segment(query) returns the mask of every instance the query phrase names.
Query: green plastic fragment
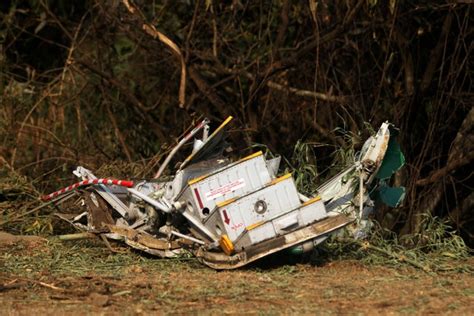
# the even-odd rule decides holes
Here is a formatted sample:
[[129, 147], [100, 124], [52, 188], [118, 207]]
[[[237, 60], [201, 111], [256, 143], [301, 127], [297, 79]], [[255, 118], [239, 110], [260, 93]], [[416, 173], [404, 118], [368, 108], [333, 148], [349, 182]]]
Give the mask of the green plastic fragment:
[[303, 247], [301, 245], [297, 245], [287, 249], [286, 252], [290, 255], [300, 255], [304, 253]]
[[405, 196], [405, 187], [390, 187], [385, 185], [381, 185], [378, 189], [377, 191], [378, 199], [380, 200], [387, 205], [391, 207], [398, 207], [399, 205], [403, 200]]
[[377, 175], [376, 173], [376, 178], [383, 180], [388, 179], [398, 170], [405, 164], [405, 158], [400, 148], [400, 146], [392, 136], [389, 141], [389, 142], [385, 156], [379, 169]]

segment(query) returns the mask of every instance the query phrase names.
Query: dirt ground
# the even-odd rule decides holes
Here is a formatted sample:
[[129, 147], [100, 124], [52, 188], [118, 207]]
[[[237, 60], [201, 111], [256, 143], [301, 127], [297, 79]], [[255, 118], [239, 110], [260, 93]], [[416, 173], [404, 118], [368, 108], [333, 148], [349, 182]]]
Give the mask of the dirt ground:
[[215, 271], [203, 266], [195, 258], [184, 258], [177, 260], [164, 260], [153, 258], [113, 245], [118, 252], [114, 254], [99, 241], [64, 242], [40, 239], [22, 240], [3, 238], [3, 245], [0, 241], [0, 315], [63, 314], [77, 315], [92, 314], [187, 314], [191, 313], [208, 314], [323, 314], [450, 314], [463, 315], [474, 314], [474, 276], [471, 272], [430, 274], [407, 266], [395, 268], [366, 265], [356, 260], [339, 260], [315, 265], [310, 262], [283, 262], [281, 257], [274, 257], [246, 268], [233, 271]]

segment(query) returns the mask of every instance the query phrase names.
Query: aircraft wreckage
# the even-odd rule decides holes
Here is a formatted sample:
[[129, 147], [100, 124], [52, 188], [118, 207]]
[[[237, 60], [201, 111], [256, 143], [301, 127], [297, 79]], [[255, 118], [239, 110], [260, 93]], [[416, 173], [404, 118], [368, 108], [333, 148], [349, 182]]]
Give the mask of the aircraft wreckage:
[[[344, 227], [350, 227], [355, 239], [367, 229], [367, 217], [380, 200], [395, 208], [403, 198], [404, 189], [388, 187], [388, 183], [393, 173], [404, 164], [404, 157], [395, 141], [396, 131], [391, 124], [383, 123], [377, 133], [368, 139], [354, 162], [317, 189], [317, 195], [309, 197], [299, 193], [291, 174], [278, 175], [280, 157], [268, 159], [260, 151], [234, 162], [223, 156], [226, 133], [233, 117], [229, 117], [209, 136], [209, 122], [206, 118], [181, 139], [162, 164], [152, 180], [134, 181], [99, 179], [89, 170], [79, 166], [73, 173], [83, 180], [42, 198], [58, 204], [73, 196], [80, 196], [80, 207], [83, 212], [78, 215], [57, 214], [86, 233], [122, 241], [133, 248], [164, 258], [175, 257], [186, 251], [191, 253], [207, 266], [216, 269], [234, 269], [287, 248], [292, 253], [308, 252]], [[194, 143], [192, 153], [180, 164], [173, 177], [163, 180], [162, 174], [177, 151], [193, 139]]]

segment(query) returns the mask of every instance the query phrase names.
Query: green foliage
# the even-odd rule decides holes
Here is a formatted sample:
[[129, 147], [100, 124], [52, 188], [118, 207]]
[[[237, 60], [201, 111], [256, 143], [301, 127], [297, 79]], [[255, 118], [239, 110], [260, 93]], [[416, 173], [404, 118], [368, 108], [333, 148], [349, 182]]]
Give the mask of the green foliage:
[[340, 134], [344, 142], [345, 146], [337, 146], [333, 154], [334, 158], [334, 164], [338, 166], [343, 167], [353, 163], [355, 161], [355, 157], [356, 151], [355, 146], [358, 145], [359, 139], [360, 141], [359, 135], [355, 135], [353, 132], [346, 130], [346, 128], [337, 127], [334, 131], [335, 133]]
[[40, 205], [38, 198], [40, 194], [27, 177], [21, 175], [13, 170], [9, 169], [5, 161], [2, 162], [6, 164], [0, 168], [0, 230], [11, 231], [17, 233], [48, 235], [53, 232], [52, 219], [49, 215], [51, 212], [51, 208], [41, 208], [34, 212], [35, 208]]
[[313, 146], [312, 144], [303, 142], [299, 140], [294, 147], [293, 154], [289, 163], [298, 190], [305, 194], [312, 195], [318, 185], [317, 181], [319, 176], [316, 161], [316, 157]]
[[[0, 161], [3, 165], [0, 169], [0, 199], [1, 203], [8, 203], [16, 201], [20, 201], [34, 199], [38, 196], [38, 192], [32, 185], [28, 178], [8, 168], [6, 161]], [[4, 206], [0, 208], [0, 209], [4, 209], [6, 207]]]
[[332, 260], [340, 258], [361, 260], [368, 265], [389, 265], [398, 267], [409, 266], [417, 268], [429, 273], [450, 271], [467, 272], [474, 272], [471, 265], [466, 261], [470, 256], [472, 252], [463, 240], [452, 228], [448, 222], [439, 218], [426, 215], [424, 219], [422, 233], [399, 236], [393, 232], [382, 227], [377, 222], [371, 231], [369, 237], [364, 241], [355, 241], [351, 237], [347, 238], [335, 237], [321, 247], [321, 253]]
[[121, 36], [117, 37], [114, 43], [114, 48], [119, 58], [119, 60], [123, 60], [128, 58], [129, 57], [133, 54], [136, 47], [135, 43], [127, 37], [125, 36]]
[[438, 256], [456, 258], [464, 258], [468, 255], [469, 250], [465, 243], [462, 239], [452, 227], [448, 220], [425, 214], [422, 223], [422, 229], [419, 233], [404, 235], [399, 238], [401, 244], [411, 247], [416, 250], [434, 254]]

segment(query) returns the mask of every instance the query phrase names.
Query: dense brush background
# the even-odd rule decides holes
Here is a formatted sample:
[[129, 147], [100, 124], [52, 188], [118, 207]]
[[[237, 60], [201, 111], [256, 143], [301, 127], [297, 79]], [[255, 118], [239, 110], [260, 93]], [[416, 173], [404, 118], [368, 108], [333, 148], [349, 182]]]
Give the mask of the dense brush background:
[[[222, 1], [202, 0], [134, 1], [142, 13], [131, 14], [122, 1], [13, 0], [0, 2], [0, 228], [45, 233], [52, 230], [47, 209], [33, 210], [39, 205], [38, 196], [75, 181], [70, 171], [77, 165], [83, 165], [105, 176], [151, 177], [163, 156], [181, 134], [203, 117], [209, 117], [216, 125], [230, 114], [235, 117], [230, 137], [235, 156], [247, 154], [258, 147], [286, 157], [286, 167], [297, 172], [308, 193], [351, 159], [371, 132], [387, 119], [401, 129], [399, 141], [407, 159], [406, 167], [393, 178], [394, 184], [407, 187], [407, 196], [402, 208], [380, 211], [377, 217], [382, 226], [400, 235], [423, 232], [425, 215], [436, 216], [447, 220], [467, 242], [473, 245], [474, 209], [473, 177], [474, 143], [473, 76], [473, 6], [465, 1], [354, 0], [336, 1], [242, 0]], [[181, 66], [179, 58], [168, 46], [142, 30], [143, 21], [154, 26], [178, 46], [186, 66], [185, 104], [179, 105]]]

